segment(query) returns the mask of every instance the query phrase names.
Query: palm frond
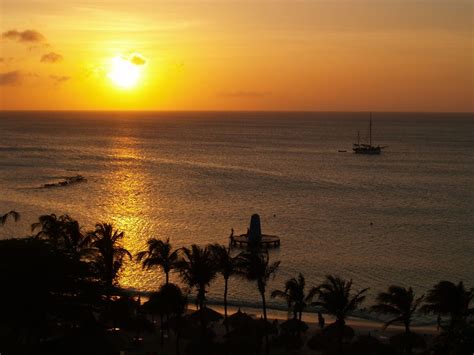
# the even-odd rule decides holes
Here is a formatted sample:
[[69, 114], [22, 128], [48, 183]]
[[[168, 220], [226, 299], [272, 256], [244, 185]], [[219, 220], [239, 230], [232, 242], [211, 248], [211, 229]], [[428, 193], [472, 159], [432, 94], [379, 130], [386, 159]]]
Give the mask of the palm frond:
[[10, 211], [1, 216], [0, 217], [0, 225], [4, 225], [8, 219], [9, 218], [13, 218], [13, 219], [16, 223], [20, 218], [20, 214], [17, 212], [13, 210], [11, 211]]
[[388, 328], [391, 325], [398, 322], [403, 322], [404, 319], [403, 316], [399, 316], [399, 317], [394, 318], [384, 323], [383, 328], [384, 330]]

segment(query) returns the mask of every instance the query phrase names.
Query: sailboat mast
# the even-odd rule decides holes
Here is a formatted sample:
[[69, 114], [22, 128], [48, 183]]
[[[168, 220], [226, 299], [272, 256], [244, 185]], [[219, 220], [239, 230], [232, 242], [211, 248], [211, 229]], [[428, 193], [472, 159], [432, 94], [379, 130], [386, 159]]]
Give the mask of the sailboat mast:
[[372, 146], [372, 113], [370, 113], [370, 117], [369, 130], [369, 145]]

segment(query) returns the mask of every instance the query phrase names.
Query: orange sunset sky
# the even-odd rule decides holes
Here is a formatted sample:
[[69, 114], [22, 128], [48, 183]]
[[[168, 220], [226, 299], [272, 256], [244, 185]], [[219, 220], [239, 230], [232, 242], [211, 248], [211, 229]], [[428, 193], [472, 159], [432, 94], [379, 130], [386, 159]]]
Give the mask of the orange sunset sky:
[[474, 111], [473, 28], [473, 2], [469, 0], [196, 0], [181, 1], [111, 0], [0, 0], [0, 108], [4, 110], [18, 109], [73, 110], [304, 110], [463, 111]]

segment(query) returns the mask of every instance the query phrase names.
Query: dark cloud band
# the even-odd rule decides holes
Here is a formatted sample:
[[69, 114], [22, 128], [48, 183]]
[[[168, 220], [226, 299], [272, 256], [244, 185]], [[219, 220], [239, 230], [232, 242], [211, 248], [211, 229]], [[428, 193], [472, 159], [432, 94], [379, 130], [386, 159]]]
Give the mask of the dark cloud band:
[[54, 52], [50, 52], [50, 53], [45, 54], [42, 56], [40, 61], [44, 63], [56, 63], [62, 60], [63, 58], [63, 56], [59, 54]]
[[22, 31], [14, 30], [10, 30], [3, 33], [2, 34], [2, 38], [24, 43], [38, 43], [43, 42], [46, 40], [44, 36], [42, 34], [35, 30], [28, 30]]
[[10, 86], [19, 85], [23, 80], [24, 76], [20, 71], [16, 70], [17, 71], [13, 71], [2, 73], [0, 73], [0, 86]]

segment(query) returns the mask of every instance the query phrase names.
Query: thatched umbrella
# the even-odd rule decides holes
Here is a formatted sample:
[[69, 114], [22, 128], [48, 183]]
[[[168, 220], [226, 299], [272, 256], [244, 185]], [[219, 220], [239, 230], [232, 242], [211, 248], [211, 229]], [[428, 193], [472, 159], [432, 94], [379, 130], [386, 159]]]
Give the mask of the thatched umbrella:
[[[341, 337], [341, 325], [336, 322], [327, 326], [323, 331], [324, 335], [332, 339], [337, 339]], [[349, 341], [353, 338], [355, 334], [354, 329], [344, 324], [342, 327], [342, 338], [345, 340]]]
[[191, 321], [188, 317], [172, 316], [165, 324], [170, 328], [177, 334], [179, 333], [180, 337], [185, 339], [189, 339], [196, 335], [195, 334], [199, 332], [199, 328], [196, 322]]
[[426, 349], [426, 342], [424, 338], [420, 334], [414, 333], [408, 333], [402, 332], [404, 333], [399, 333], [391, 336], [389, 340], [391, 345], [401, 349], [407, 348], [416, 349]]
[[317, 333], [308, 340], [307, 344], [306, 344], [308, 348], [314, 351], [325, 351], [328, 347], [329, 346], [327, 338], [321, 333]]
[[265, 327], [266, 325], [267, 329], [268, 334], [277, 334], [278, 332], [278, 330], [277, 325], [269, 321], [265, 321], [263, 317], [259, 317], [261, 318], [257, 320], [255, 320], [255, 324], [257, 328], [262, 330], [266, 328]]
[[357, 354], [365, 354], [369, 355], [370, 354], [379, 353], [379, 351], [381, 344], [379, 340], [369, 334], [370, 335], [365, 335], [357, 336], [351, 344], [351, 351]]
[[229, 326], [235, 329], [236, 328], [247, 325], [254, 320], [251, 316], [246, 313], [242, 312], [241, 313], [240, 307], [237, 312], [229, 316], [227, 320]]
[[296, 319], [292, 318], [280, 324], [280, 328], [283, 332], [292, 333], [297, 333], [304, 332], [308, 329], [308, 325], [304, 322], [298, 319]]
[[238, 316], [241, 321], [238, 326], [234, 328], [226, 334], [224, 336], [224, 343], [226, 347], [226, 354], [233, 355], [246, 354], [253, 353], [261, 347], [262, 341], [264, 334], [264, 323], [249, 316]]
[[223, 317], [220, 313], [212, 309], [207, 307], [204, 307], [194, 312], [188, 316], [189, 319], [195, 321], [201, 321], [206, 323], [215, 322], [216, 322], [222, 319]]

